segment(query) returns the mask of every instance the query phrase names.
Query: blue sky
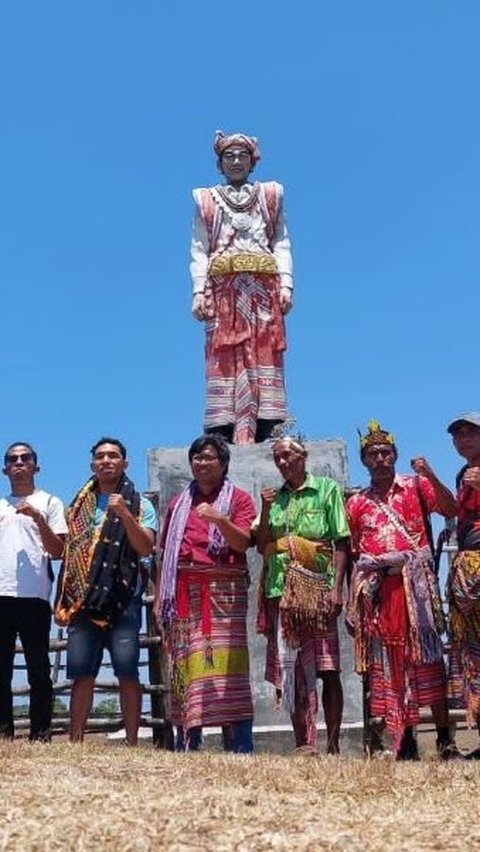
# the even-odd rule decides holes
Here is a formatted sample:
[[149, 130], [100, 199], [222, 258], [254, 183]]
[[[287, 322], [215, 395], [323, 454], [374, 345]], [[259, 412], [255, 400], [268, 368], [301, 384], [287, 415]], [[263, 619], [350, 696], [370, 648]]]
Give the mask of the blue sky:
[[137, 484], [144, 487], [147, 447], [185, 445], [201, 431], [203, 404], [203, 331], [190, 315], [188, 255], [192, 209], [191, 188], [218, 179], [210, 143], [215, 129], [242, 130], [259, 136], [263, 157], [256, 176], [283, 181], [295, 263], [296, 303], [288, 322], [287, 380], [290, 410], [308, 438], [343, 437], [348, 444], [353, 482], [365, 477], [357, 461], [356, 428], [374, 415], [397, 435], [403, 469], [412, 454], [425, 453], [450, 484], [459, 465], [443, 427], [457, 411], [480, 407], [476, 373], [478, 361], [480, 207], [480, 118], [478, 109], [480, 10], [477, 0], [366, 1], [283, 0], [164, 3], [160, 0], [10, 0], [0, 8], [0, 118], [0, 278], [3, 289], [1, 446], [22, 437], [38, 446], [44, 470], [39, 482], [68, 500], [88, 473], [88, 448], [101, 433], [115, 433], [127, 443]]

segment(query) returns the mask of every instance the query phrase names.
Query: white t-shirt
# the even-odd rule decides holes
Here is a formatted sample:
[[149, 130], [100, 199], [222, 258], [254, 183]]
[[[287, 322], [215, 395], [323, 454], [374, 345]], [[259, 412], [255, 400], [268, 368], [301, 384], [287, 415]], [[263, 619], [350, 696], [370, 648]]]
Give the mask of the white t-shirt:
[[51, 593], [51, 582], [48, 571], [48, 555], [43, 546], [37, 524], [33, 519], [25, 515], [17, 513], [15, 507], [19, 502], [26, 501], [42, 513], [53, 532], [60, 535], [67, 532], [63, 503], [59, 499], [42, 490], [36, 490], [31, 494], [25, 497], [10, 496], [0, 499], [0, 596], [31, 598], [38, 598], [48, 601]]

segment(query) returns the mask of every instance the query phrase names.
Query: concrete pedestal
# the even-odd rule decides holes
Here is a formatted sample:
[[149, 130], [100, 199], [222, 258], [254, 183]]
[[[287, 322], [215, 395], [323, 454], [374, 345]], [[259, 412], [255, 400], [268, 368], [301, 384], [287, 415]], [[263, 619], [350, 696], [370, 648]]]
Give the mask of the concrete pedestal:
[[[250, 549], [248, 556], [251, 578], [249, 614], [248, 621], [252, 684], [255, 706], [255, 726], [273, 727], [288, 724], [289, 720], [284, 712], [275, 708], [274, 690], [264, 679], [265, 653], [265, 639], [255, 633], [255, 624], [258, 583], [261, 569], [261, 559], [255, 549]], [[267, 485], [280, 486], [281, 479], [273, 463], [271, 445], [267, 444], [232, 446], [229, 476], [236, 485], [251, 494], [257, 506], [260, 507], [260, 490]], [[160, 518], [163, 518], [169, 500], [186, 486], [191, 479], [191, 474], [187, 456], [187, 448], [160, 448], [150, 450], [148, 454], [148, 491], [157, 497]], [[308, 470], [314, 474], [330, 476], [343, 485], [348, 485], [348, 475], [345, 442], [335, 440], [308, 442]], [[341, 661], [345, 703], [344, 724], [359, 724], [362, 719], [362, 708], [360, 679], [353, 671], [353, 645], [345, 630], [342, 616], [339, 621], [341, 640]], [[319, 721], [323, 718], [320, 712]]]

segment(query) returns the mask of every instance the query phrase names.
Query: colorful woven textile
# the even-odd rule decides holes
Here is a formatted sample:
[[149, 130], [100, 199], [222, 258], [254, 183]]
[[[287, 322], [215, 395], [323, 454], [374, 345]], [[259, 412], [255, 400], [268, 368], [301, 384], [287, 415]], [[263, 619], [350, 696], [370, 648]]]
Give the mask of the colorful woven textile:
[[178, 612], [170, 634], [168, 645], [172, 683], [172, 696], [171, 717], [174, 724], [182, 725], [186, 731], [195, 726], [216, 726], [254, 718], [250, 683], [246, 620], [248, 599], [247, 590], [247, 572], [221, 566], [217, 569], [207, 569], [201, 566], [187, 567], [180, 566], [178, 570]]
[[[104, 523], [95, 530], [96, 480], [92, 477], [80, 490], [68, 508], [66, 515], [68, 530], [64, 557], [59, 580], [59, 590], [55, 607], [55, 619], [60, 626], [67, 625], [80, 609], [86, 611], [97, 624], [107, 626], [127, 608], [136, 586], [138, 574], [138, 556], [129, 543], [123, 525], [117, 516], [106, 514]], [[140, 509], [140, 496], [129, 479], [123, 474], [115, 492], [121, 494], [133, 515], [138, 517]]]
[[[331, 559], [333, 555], [332, 543], [328, 541], [313, 542], [299, 536], [289, 535], [268, 544], [264, 552], [265, 559], [276, 553], [289, 553], [289, 562], [286, 572], [283, 592], [280, 602], [282, 645], [284, 640], [287, 646], [296, 647], [300, 640], [300, 636], [309, 630], [313, 632], [326, 630], [327, 623], [331, 613], [330, 595], [325, 575], [317, 569], [317, 557], [319, 552]], [[282, 652], [282, 656], [291, 656]]]
[[387, 729], [392, 735], [397, 749], [406, 725], [413, 724], [425, 695], [445, 699], [445, 678], [441, 635], [445, 626], [439, 593], [428, 546], [418, 551], [392, 551], [376, 557], [362, 554], [356, 563], [352, 574], [348, 612], [348, 619], [355, 629], [355, 647], [356, 669], [359, 673], [368, 672], [370, 683], [370, 714], [385, 717]]
[[252, 443], [255, 439], [257, 419], [284, 420], [286, 416], [286, 406], [283, 367], [283, 352], [286, 347], [283, 318], [280, 310], [279, 295], [280, 285], [278, 276], [258, 273], [241, 272], [208, 278], [205, 296], [207, 308], [206, 333], [206, 356], [207, 390], [205, 427], [210, 428], [227, 423], [235, 423], [234, 443]]
[[[198, 493], [198, 484], [193, 480], [180, 495], [171, 515], [165, 542], [159, 588], [155, 606], [157, 614], [164, 629], [168, 632], [175, 618], [175, 601], [177, 581], [178, 557], [188, 517], [194, 496]], [[213, 507], [223, 515], [229, 515], [234, 490], [233, 484], [226, 477]], [[226, 547], [226, 543], [217, 526], [212, 523], [209, 527], [209, 536], [208, 551], [217, 557], [221, 556], [222, 552]]]
[[282, 655], [280, 619], [279, 599], [266, 599], [264, 631], [267, 637], [267, 646], [265, 679], [276, 688], [278, 700], [287, 711], [291, 714], [297, 746], [309, 745], [315, 748], [317, 741], [316, 719], [318, 710], [318, 699], [316, 681], [318, 673], [330, 671], [340, 671], [339, 637], [336, 618], [329, 620], [326, 631], [320, 632], [305, 631], [300, 646], [287, 661]]
[[447, 595], [449, 603], [449, 631], [451, 643], [449, 658], [449, 697], [453, 707], [466, 708], [468, 723], [473, 726], [477, 724], [477, 719], [480, 715], [480, 551], [460, 551], [454, 558], [447, 586]]

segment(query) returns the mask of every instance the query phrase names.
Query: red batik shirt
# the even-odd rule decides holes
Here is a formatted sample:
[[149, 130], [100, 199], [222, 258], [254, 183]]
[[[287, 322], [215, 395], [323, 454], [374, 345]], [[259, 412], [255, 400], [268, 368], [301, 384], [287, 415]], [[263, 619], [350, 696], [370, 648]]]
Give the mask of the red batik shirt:
[[480, 493], [467, 484], [463, 484], [463, 475], [468, 468], [462, 470], [457, 492], [457, 499], [458, 509], [457, 522], [458, 544], [460, 550], [476, 550], [480, 549]]
[[[386, 513], [374, 499], [374, 490], [370, 487], [354, 495], [347, 502], [347, 514], [351, 533], [352, 549], [356, 556], [361, 553], [377, 556], [393, 551], [412, 550], [412, 545], [404, 533], [395, 526]], [[395, 513], [405, 525], [418, 547], [427, 546], [428, 542], [417, 490], [417, 482], [420, 489], [428, 512], [439, 511], [433, 487], [426, 478], [400, 475], [397, 474], [388, 493], [383, 500]]]

